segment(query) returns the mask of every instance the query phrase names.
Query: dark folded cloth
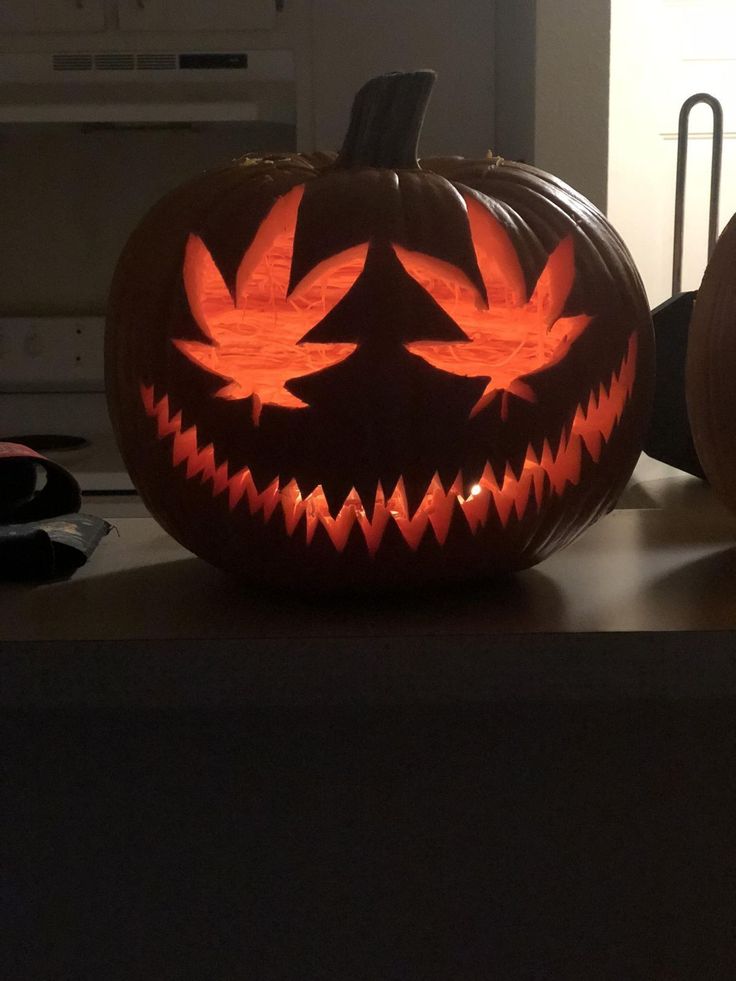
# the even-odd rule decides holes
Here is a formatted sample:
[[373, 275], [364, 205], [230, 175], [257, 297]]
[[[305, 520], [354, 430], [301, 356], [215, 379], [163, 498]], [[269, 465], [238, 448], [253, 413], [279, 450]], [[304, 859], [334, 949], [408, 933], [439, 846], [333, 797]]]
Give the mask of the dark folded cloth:
[[107, 522], [95, 516], [82, 514], [67, 514], [52, 518], [19, 524], [0, 525], [0, 578], [12, 580], [41, 579], [53, 579], [67, 576], [86, 562], [100, 541], [109, 531], [111, 527]]
[[39, 580], [65, 577], [86, 562], [99, 542], [110, 531], [110, 525], [98, 517], [76, 513], [81, 505], [81, 493], [78, 483], [66, 469], [22, 444], [0, 443], [0, 580]]

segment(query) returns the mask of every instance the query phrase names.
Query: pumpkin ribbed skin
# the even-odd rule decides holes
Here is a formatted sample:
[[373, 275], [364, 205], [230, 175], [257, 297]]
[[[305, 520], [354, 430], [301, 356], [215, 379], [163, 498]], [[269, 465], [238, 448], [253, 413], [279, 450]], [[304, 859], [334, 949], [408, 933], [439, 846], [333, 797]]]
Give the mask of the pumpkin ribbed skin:
[[695, 449], [706, 476], [717, 496], [730, 508], [736, 510], [736, 412], [734, 408], [734, 378], [736, 374], [736, 255], [736, 215], [723, 230], [707, 266], [695, 302], [689, 330], [686, 372], [686, 391], [688, 412]]
[[[132, 234], [116, 271], [109, 302], [106, 353], [108, 399], [115, 432], [131, 476], [149, 510], [174, 537], [197, 554], [250, 580], [308, 588], [390, 588], [504, 573], [532, 565], [569, 542], [612, 507], [636, 464], [647, 423], [653, 388], [653, 338], [648, 307], [638, 274], [622, 242], [598, 210], [562, 182], [532, 167], [500, 160], [427, 159], [415, 167], [342, 167], [332, 154], [244, 159], [198, 178], [163, 199]], [[204, 351], [209, 342], [193, 316], [181, 273], [190, 236], [201, 239], [230, 291], [235, 289], [240, 263], [274, 204], [298, 187], [303, 188], [295, 232], [288, 289], [333, 255], [368, 241], [366, 268], [347, 296], [316, 325], [307, 340], [354, 344], [354, 353], [333, 367], [296, 378], [285, 387], [304, 403], [300, 409], [267, 404], [257, 419], [249, 398], [232, 401], [217, 396], [223, 380], [181, 355], [182, 342]], [[443, 362], [443, 344], [455, 343], [452, 321], [401, 266], [395, 256], [430, 255], [482, 300], [488, 284], [469, 224], [470, 207], [500, 228], [517, 258], [526, 301], [552, 269], [554, 251], [567, 240], [575, 261], [568, 294], [557, 298], [563, 324], [577, 325], [578, 335], [514, 391], [483, 394], [492, 382]], [[592, 419], [616, 411], [603, 437], [591, 430]], [[308, 511], [318, 493], [321, 511]]]

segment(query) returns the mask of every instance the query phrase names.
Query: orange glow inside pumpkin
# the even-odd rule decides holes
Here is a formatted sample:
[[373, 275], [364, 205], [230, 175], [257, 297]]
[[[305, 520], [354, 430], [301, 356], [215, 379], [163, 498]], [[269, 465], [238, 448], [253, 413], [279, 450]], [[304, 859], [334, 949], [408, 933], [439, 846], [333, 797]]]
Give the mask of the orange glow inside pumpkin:
[[620, 419], [632, 392], [636, 371], [637, 339], [633, 333], [618, 369], [612, 373], [608, 384], [592, 391], [586, 405], [577, 405], [571, 425], [562, 432], [555, 452], [547, 438], [537, 450], [530, 441], [522, 464], [516, 473], [507, 464], [500, 482], [489, 462], [481, 473], [466, 483], [460, 473], [449, 487], [444, 487], [437, 475], [430, 481], [420, 505], [410, 514], [402, 477], [388, 494], [378, 482], [372, 508], [367, 508], [354, 488], [336, 511], [332, 511], [320, 485], [305, 494], [294, 479], [282, 485], [277, 478], [259, 490], [247, 467], [231, 474], [227, 461], [217, 466], [215, 448], [212, 442], [200, 448], [196, 424], [183, 430], [181, 411], [171, 416], [167, 394], [157, 399], [152, 386], [141, 385], [141, 396], [147, 414], [155, 420], [159, 440], [172, 437], [172, 464], [185, 466], [187, 478], [211, 483], [213, 497], [226, 493], [230, 509], [245, 506], [253, 516], [261, 514], [265, 523], [280, 511], [288, 534], [294, 536], [302, 523], [307, 543], [311, 542], [318, 525], [322, 525], [337, 551], [343, 551], [354, 525], [358, 525], [370, 554], [377, 552], [387, 526], [393, 520], [410, 549], [416, 549], [429, 528], [441, 546], [446, 539], [455, 510], [459, 508], [474, 533], [485, 525], [493, 508], [504, 527], [514, 511], [521, 520], [533, 498], [539, 508], [548, 495], [562, 496], [567, 486], [580, 483], [583, 443], [593, 460], [598, 461], [603, 447]]
[[316, 266], [287, 297], [297, 211], [303, 192], [301, 185], [279, 199], [261, 225], [238, 270], [234, 300], [202, 239], [190, 235], [183, 270], [185, 288], [192, 315], [209, 342], [174, 340], [175, 346], [201, 367], [220, 376], [228, 382], [217, 394], [230, 400], [253, 397], [253, 419], [257, 424], [263, 403], [298, 409], [306, 404], [284, 388], [284, 382], [299, 375], [312, 373], [340, 362], [356, 348], [351, 344], [311, 344], [298, 346], [299, 339], [347, 293], [363, 270], [368, 243], [362, 243], [339, 254]]
[[[347, 294], [363, 270], [369, 243], [358, 244], [320, 263], [287, 295], [297, 215], [304, 187], [298, 186], [278, 200], [261, 225], [238, 270], [234, 299], [203, 241], [192, 234], [188, 240], [183, 271], [185, 289], [192, 314], [208, 341], [173, 340], [178, 349], [201, 367], [222, 377], [226, 382], [217, 396], [230, 399], [253, 398], [253, 420], [257, 425], [263, 404], [300, 408], [305, 404], [283, 386], [288, 380], [335, 365], [355, 351], [355, 344], [297, 342]], [[488, 307], [460, 269], [437, 258], [392, 245], [404, 268], [466, 333], [468, 341], [438, 343], [421, 341], [408, 344], [407, 349], [439, 369], [463, 376], [487, 378], [486, 388], [469, 414], [476, 415], [500, 393], [505, 419], [509, 395], [535, 402], [534, 391], [524, 379], [560, 360], [592, 319], [587, 315], [560, 316], [576, 275], [572, 238], [564, 238], [552, 252], [528, 302], [523, 273], [512, 244], [502, 224], [470, 195], [466, 197], [468, 219], [477, 260], [489, 300]]]
[[[425, 255], [394, 246], [396, 253], [405, 269], [467, 334], [469, 341], [456, 343], [417, 342], [407, 345], [408, 349], [439, 369], [466, 376], [486, 376], [489, 380], [483, 393], [471, 412], [472, 417], [484, 408], [500, 393], [504, 399], [502, 411], [505, 418], [508, 394], [534, 402], [534, 391], [523, 379], [551, 365], [565, 356], [571, 344], [590, 323], [591, 317], [585, 314], [569, 317], [560, 317], [574, 280], [575, 270], [573, 245], [570, 237], [563, 239], [551, 254], [528, 303], [521, 300], [525, 283], [514, 250], [501, 249], [492, 253], [498, 239], [495, 221], [487, 211], [471, 222], [476, 253], [489, 301], [485, 307], [473, 285], [453, 274], [453, 267]], [[470, 201], [469, 216], [480, 206]]]

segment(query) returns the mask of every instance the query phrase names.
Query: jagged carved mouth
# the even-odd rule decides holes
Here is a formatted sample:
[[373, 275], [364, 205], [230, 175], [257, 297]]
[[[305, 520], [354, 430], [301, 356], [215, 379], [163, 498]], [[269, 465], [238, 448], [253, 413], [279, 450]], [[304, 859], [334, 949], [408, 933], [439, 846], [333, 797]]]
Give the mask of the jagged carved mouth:
[[305, 494], [294, 479], [282, 484], [277, 478], [259, 489], [246, 466], [231, 474], [227, 461], [217, 465], [215, 444], [200, 445], [196, 424], [183, 429], [181, 412], [170, 414], [168, 394], [157, 399], [153, 385], [141, 385], [141, 398], [147, 415], [155, 420], [158, 439], [171, 439], [172, 466], [185, 465], [185, 478], [210, 484], [213, 497], [226, 495], [230, 510], [246, 507], [252, 516], [260, 515], [265, 523], [281, 519], [289, 536], [303, 535], [308, 545], [321, 523], [338, 553], [344, 549], [354, 525], [359, 527], [371, 556], [377, 552], [389, 523], [394, 522], [409, 549], [416, 549], [427, 532], [434, 535], [438, 543], [443, 546], [456, 508], [461, 511], [474, 534], [486, 524], [493, 508], [505, 527], [514, 511], [520, 521], [532, 507], [541, 508], [546, 500], [564, 495], [566, 487], [579, 484], [584, 449], [596, 463], [621, 419], [632, 394], [636, 371], [637, 339], [633, 332], [618, 369], [613, 371], [608, 383], [591, 392], [587, 405], [578, 404], [570, 422], [552, 441], [548, 437], [536, 450], [530, 441], [522, 464], [514, 471], [507, 463], [500, 482], [495, 475], [500, 471], [488, 462], [482, 472], [468, 479], [460, 472], [448, 488], [435, 473], [422, 499], [412, 514], [408, 508], [403, 477], [388, 491], [377, 481], [374, 500], [365, 502], [353, 488], [339, 508], [331, 508], [320, 485]]

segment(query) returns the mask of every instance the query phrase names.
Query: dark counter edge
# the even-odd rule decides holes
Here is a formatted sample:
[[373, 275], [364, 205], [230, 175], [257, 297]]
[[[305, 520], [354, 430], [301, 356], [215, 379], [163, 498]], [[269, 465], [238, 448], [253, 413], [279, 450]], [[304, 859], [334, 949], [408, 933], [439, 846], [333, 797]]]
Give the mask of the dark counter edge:
[[287, 651], [283, 638], [11, 642], [0, 644], [0, 708], [7, 710], [57, 709], [301, 707], [475, 703], [521, 700], [565, 701], [639, 699], [721, 699], [736, 696], [736, 632], [730, 631], [560, 633], [439, 636], [327, 638], [305, 639]]

